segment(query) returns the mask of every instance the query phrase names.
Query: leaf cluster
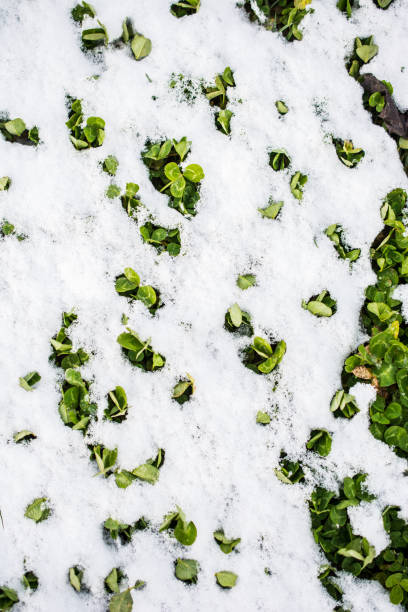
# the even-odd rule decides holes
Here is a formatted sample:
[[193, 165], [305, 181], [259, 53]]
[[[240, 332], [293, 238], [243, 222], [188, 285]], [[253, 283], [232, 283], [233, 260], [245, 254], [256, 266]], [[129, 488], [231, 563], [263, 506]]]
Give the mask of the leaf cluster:
[[174, 3], [170, 6], [170, 10], [171, 14], [178, 18], [191, 15], [197, 13], [200, 7], [201, 0], [181, 0]]
[[80, 150], [102, 146], [105, 136], [105, 122], [102, 118], [93, 116], [87, 118], [85, 127], [83, 127], [83, 120], [84, 120], [81, 100], [72, 98], [71, 96], [67, 96], [68, 118], [66, 125], [70, 132], [70, 139], [75, 149]]
[[224, 326], [226, 330], [232, 333], [235, 333], [241, 336], [252, 336], [254, 332], [251, 322], [251, 316], [248, 312], [241, 310], [240, 306], [235, 302], [228, 310], [225, 314], [225, 321]]
[[152, 372], [161, 369], [165, 364], [166, 358], [155, 351], [150, 344], [150, 339], [143, 341], [140, 339], [136, 332], [129, 328], [127, 328], [128, 331], [120, 334], [117, 339], [118, 344], [121, 346], [123, 354], [126, 356], [133, 365], [147, 372]]
[[364, 149], [354, 147], [352, 141], [346, 140], [344, 141], [338, 138], [333, 138], [332, 140], [335, 147], [337, 155], [341, 162], [346, 166], [350, 168], [356, 167], [357, 165], [365, 155]]
[[[255, 1], [247, 0], [243, 3], [243, 8], [252, 22], [256, 21], [268, 30], [281, 32], [288, 41], [302, 40], [303, 36], [299, 26], [306, 14], [313, 12], [313, 9], [306, 8], [313, 0], [253, 0]], [[255, 5], [257, 10], [253, 6]]]
[[172, 140], [159, 141], [154, 143], [147, 141], [145, 149], [142, 153], [142, 159], [149, 172], [149, 177], [153, 185], [159, 192], [164, 193], [169, 197], [168, 205], [185, 216], [196, 216], [196, 205], [199, 199], [200, 183], [204, 176], [202, 168], [197, 164], [191, 164], [182, 170], [180, 166], [190, 151], [191, 143], [184, 136], [180, 141]]
[[336, 250], [340, 258], [345, 260], [349, 260], [350, 264], [357, 260], [360, 256], [361, 252], [361, 249], [352, 249], [347, 243], [345, 239], [344, 230], [340, 224], [332, 224], [326, 228], [325, 233], [332, 242], [333, 242], [335, 250]]
[[35, 126], [29, 129], [21, 118], [10, 119], [3, 117], [0, 121], [0, 131], [5, 139], [6, 140], [13, 143], [17, 143], [25, 145], [36, 146], [40, 143], [39, 134], [39, 128]]
[[104, 410], [105, 419], [113, 422], [120, 423], [127, 419], [128, 411], [128, 405], [126, 393], [124, 389], [120, 386], [116, 386], [115, 389], [108, 392], [107, 397], [108, 407]]
[[140, 229], [140, 233], [144, 242], [150, 244], [155, 247], [159, 254], [163, 252], [168, 252], [169, 255], [174, 257], [178, 255], [180, 252], [181, 247], [180, 232], [178, 228], [165, 228], [148, 221]]
[[177, 384], [173, 387], [172, 397], [175, 401], [181, 405], [190, 400], [192, 395], [195, 391], [195, 383], [193, 378], [187, 373], [186, 379], [180, 379]]
[[301, 482], [305, 479], [305, 476], [302, 465], [299, 461], [293, 461], [288, 458], [286, 453], [282, 450], [280, 454], [280, 458], [279, 467], [274, 469], [275, 474], [279, 480], [285, 484], [295, 484]]
[[302, 308], [306, 309], [312, 314], [317, 317], [331, 317], [336, 312], [337, 308], [337, 302], [332, 298], [327, 290], [323, 290], [320, 294], [315, 295], [311, 297], [308, 301], [302, 300]]
[[197, 530], [195, 524], [191, 521], [187, 522], [185, 515], [180, 507], [176, 506], [177, 510], [169, 512], [164, 518], [162, 523], [159, 528], [159, 532], [167, 531], [170, 530], [175, 538], [183, 545], [188, 546], [192, 545], [195, 541], [197, 536]]
[[[149, 525], [149, 521], [143, 517], [140, 518], [132, 524], [123, 523], [110, 517], [104, 522], [103, 527], [104, 537], [109, 540], [113, 540], [115, 541], [119, 539], [122, 545], [129, 544], [135, 531], [142, 531], [148, 529]], [[114, 576], [111, 577], [110, 584], [109, 586], [113, 592], [117, 592], [113, 586], [115, 581], [118, 588], [118, 582], [120, 582], [120, 575], [118, 575], [117, 568], [116, 571], [116, 581], [113, 580]], [[108, 576], [106, 580], [110, 577]]]
[[258, 374], [268, 374], [274, 370], [281, 361], [286, 351], [286, 343], [282, 340], [271, 343], [261, 337], [256, 336], [253, 340], [252, 344], [243, 350], [242, 355], [243, 364], [248, 368]]
[[163, 303], [160, 297], [160, 290], [149, 285], [144, 286], [140, 285], [140, 276], [131, 268], [125, 268], [124, 273], [116, 277], [115, 286], [117, 293], [127, 298], [131, 302], [135, 300], [141, 301], [153, 316], [159, 308], [163, 306]]

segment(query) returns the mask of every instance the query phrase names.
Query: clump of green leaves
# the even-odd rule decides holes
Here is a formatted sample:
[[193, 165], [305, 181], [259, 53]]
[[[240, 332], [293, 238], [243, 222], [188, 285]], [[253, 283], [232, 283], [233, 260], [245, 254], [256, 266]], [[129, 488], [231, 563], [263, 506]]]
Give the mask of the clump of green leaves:
[[343, 164], [350, 168], [356, 167], [357, 165], [365, 155], [364, 149], [354, 147], [352, 141], [347, 140], [343, 141], [343, 140], [337, 138], [333, 138], [333, 143], [335, 146], [336, 152], [338, 157]]
[[237, 278], [236, 283], [238, 287], [242, 290], [246, 290], [250, 287], [255, 286], [256, 282], [256, 276], [252, 274], [246, 274], [242, 275], [239, 275]]
[[128, 331], [120, 334], [117, 339], [118, 344], [121, 346], [123, 354], [126, 356], [133, 365], [147, 372], [152, 372], [160, 369], [164, 366], [166, 361], [164, 356], [154, 351], [150, 343], [150, 339], [142, 341], [136, 332], [127, 327]]
[[19, 377], [19, 384], [24, 390], [29, 391], [33, 391], [36, 384], [41, 380], [41, 376], [38, 372], [34, 371], [30, 372], [23, 377]]
[[338, 9], [342, 12], [346, 14], [347, 18], [350, 18], [352, 14], [352, 10], [357, 4], [356, 0], [338, 0], [337, 4], [336, 5]]
[[281, 32], [288, 41], [302, 40], [303, 36], [299, 26], [306, 14], [313, 12], [313, 9], [306, 8], [313, 0], [255, 0], [252, 2], [249, 0], [245, 0], [245, 2], [241, 5], [248, 15], [250, 21], [260, 23], [264, 28], [268, 30]]
[[172, 530], [173, 536], [182, 544], [186, 546], [192, 545], [196, 539], [197, 535], [197, 530], [195, 524], [191, 521], [187, 522], [185, 515], [180, 507], [176, 506], [177, 510], [169, 513], [165, 516], [162, 523], [159, 528], [159, 532]]
[[178, 558], [175, 563], [175, 574], [176, 578], [188, 584], [196, 584], [198, 579], [199, 564], [196, 560], [183, 558]]
[[141, 206], [143, 206], [138, 195], [139, 185], [131, 182], [127, 182], [125, 191], [121, 194], [121, 189], [115, 184], [111, 183], [107, 189], [106, 194], [108, 198], [113, 199], [120, 196], [121, 204], [128, 216], [136, 220], [138, 211]]
[[355, 397], [351, 394], [347, 393], [343, 390], [338, 390], [333, 397], [331, 401], [330, 408], [331, 411], [335, 417], [351, 418], [359, 412]]
[[158, 481], [160, 472], [159, 471], [164, 463], [165, 457], [165, 450], [159, 447], [156, 457], [149, 459], [143, 464], [135, 468], [131, 471], [123, 470], [117, 470], [115, 476], [116, 485], [120, 488], [127, 488], [135, 480], [141, 480], [153, 485]]
[[87, 589], [83, 583], [84, 569], [83, 567], [77, 565], [69, 568], [68, 577], [70, 583], [73, 589], [77, 591], [77, 592], [86, 591]]
[[24, 573], [21, 580], [22, 584], [25, 589], [31, 589], [32, 591], [36, 591], [39, 585], [39, 581], [37, 576], [34, 572], [29, 570]]
[[152, 43], [150, 39], [146, 37], [139, 33], [135, 32], [133, 26], [132, 21], [127, 17], [122, 24], [122, 42], [130, 45], [135, 60], [139, 61], [143, 59], [148, 56], [151, 52], [152, 48]]
[[116, 386], [114, 390], [109, 391], [107, 396], [108, 408], [104, 412], [105, 418], [113, 422], [120, 423], [124, 421], [127, 418], [129, 405], [128, 405], [126, 393], [124, 389], [120, 386]]
[[357, 79], [360, 75], [360, 70], [362, 66], [368, 63], [371, 59], [377, 55], [379, 48], [374, 42], [374, 36], [370, 36], [365, 38], [356, 38], [354, 42], [354, 47], [353, 52], [349, 58], [346, 65], [350, 75]]
[[6, 176], [2, 177], [0, 177], [0, 191], [3, 191], [8, 190], [11, 184], [11, 180], [10, 177]]
[[220, 586], [225, 589], [229, 589], [235, 586], [238, 578], [238, 575], [232, 572], [228, 571], [220, 571], [215, 573], [216, 582]]
[[26, 239], [28, 237], [24, 234], [17, 234], [15, 228], [15, 226], [7, 221], [4, 218], [0, 226], [0, 236], [3, 238], [7, 236], [14, 236], [16, 237], [18, 241], [22, 241]]
[[225, 315], [225, 322], [224, 326], [226, 330], [232, 333], [236, 333], [242, 336], [253, 336], [253, 328], [251, 322], [251, 316], [248, 312], [241, 310], [240, 306], [235, 302], [228, 310]]
[[81, 3], [76, 5], [71, 11], [71, 15], [74, 21], [81, 24], [86, 16], [93, 18], [97, 15], [96, 14], [95, 10], [91, 5], [84, 1]]
[[193, 378], [187, 373], [186, 379], [180, 379], [177, 384], [173, 387], [172, 397], [175, 401], [181, 405], [190, 400], [192, 395], [195, 391], [195, 383]]
[[226, 537], [223, 529], [219, 529], [215, 531], [214, 530], [213, 535], [216, 542], [224, 554], [228, 554], [232, 552], [241, 541], [241, 538], [230, 539]]
[[385, 105], [385, 99], [383, 95], [379, 92], [377, 91], [370, 95], [368, 99], [369, 106], [375, 109], [377, 113], [380, 113], [383, 109]]
[[308, 301], [302, 300], [302, 308], [306, 309], [312, 314], [317, 317], [330, 317], [336, 312], [337, 308], [337, 302], [332, 298], [327, 290], [323, 290], [320, 294], [315, 295], [311, 297]]
[[171, 14], [178, 18], [179, 18], [197, 13], [200, 7], [201, 0], [181, 0], [181, 1], [174, 3], [170, 6], [170, 10]]
[[304, 187], [308, 179], [307, 175], [302, 174], [299, 170], [291, 177], [290, 184], [290, 189], [292, 194], [297, 200], [301, 201], [303, 198], [303, 193]]
[[0, 610], [7, 610], [13, 607], [19, 600], [16, 590], [10, 588], [3, 584], [0, 588]]
[[311, 431], [309, 440], [306, 444], [306, 448], [315, 452], [319, 454], [320, 456], [325, 457], [330, 453], [332, 444], [332, 439], [331, 434], [327, 430], [323, 429], [315, 429]]
[[281, 100], [277, 100], [275, 103], [276, 108], [279, 114], [281, 115], [285, 115], [289, 110], [289, 109], [285, 102]]
[[143, 241], [155, 247], [159, 254], [167, 251], [170, 256], [177, 256], [180, 252], [181, 247], [180, 232], [178, 228], [165, 228], [159, 225], [156, 225], [149, 221], [139, 228]]
[[2, 117], [0, 121], [0, 131], [5, 139], [10, 142], [26, 145], [36, 146], [40, 143], [39, 136], [39, 128], [35, 126], [29, 129], [21, 118], [9, 119], [6, 117]]
[[80, 367], [89, 360], [89, 356], [83, 348], [79, 348], [76, 352], [72, 352], [72, 342], [68, 335], [67, 330], [73, 322], [77, 320], [77, 315], [72, 311], [70, 312], [64, 312], [62, 316], [62, 326], [59, 331], [50, 341], [52, 348], [52, 352], [50, 359], [55, 365], [64, 369]]
[[291, 161], [289, 156], [285, 149], [273, 149], [269, 154], [269, 164], [274, 171], [278, 171], [283, 170], [289, 167]]
[[[149, 526], [149, 521], [142, 517], [132, 524], [126, 524], [110, 517], [103, 523], [103, 529], [105, 538], [115, 541], [119, 539], [122, 545], [128, 544], [131, 540], [133, 535], [136, 531], [141, 531], [146, 530]], [[116, 585], [118, 585], [118, 575], [116, 572]]]
[[325, 233], [328, 237], [333, 243], [336, 250], [338, 254], [341, 259], [348, 260], [351, 264], [359, 258], [361, 253], [361, 249], [354, 249], [350, 248], [345, 240], [344, 231], [340, 224], [332, 224], [326, 228]]
[[230, 134], [230, 122], [233, 115], [233, 112], [226, 108], [228, 102], [227, 89], [230, 87], [235, 87], [235, 82], [233, 73], [230, 67], [226, 67], [222, 74], [216, 74], [214, 86], [210, 86], [204, 87], [204, 92], [211, 106], [218, 107], [220, 110], [215, 115], [215, 123], [218, 130], [228, 135]]
[[116, 448], [112, 450], [100, 444], [88, 445], [90, 452], [90, 460], [96, 462], [99, 471], [95, 476], [101, 475], [106, 478], [112, 474], [115, 470], [117, 459], [118, 453], [118, 449]]
[[278, 216], [284, 204], [284, 201], [274, 202], [271, 197], [270, 199], [269, 197], [269, 202], [267, 207], [263, 208], [257, 208], [263, 218], [276, 219]]
[[102, 145], [105, 137], [105, 122], [102, 118], [93, 116], [87, 118], [85, 127], [83, 127], [83, 120], [84, 120], [81, 100], [72, 98], [71, 96], [67, 96], [68, 116], [68, 120], [66, 124], [70, 132], [70, 139], [73, 145], [78, 151], [92, 147], [98, 147]]
[[135, 300], [141, 301], [148, 309], [150, 313], [154, 315], [163, 304], [160, 297], [160, 290], [149, 285], [144, 286], [140, 285], [140, 276], [131, 268], [125, 268], [124, 273], [116, 277], [115, 288], [119, 294], [127, 298], [131, 302]]
[[35, 498], [31, 503], [27, 505], [24, 516], [32, 520], [37, 523], [47, 520], [51, 513], [51, 509], [48, 505], [48, 501], [49, 501], [47, 497]]
[[102, 167], [103, 171], [112, 176], [115, 176], [119, 165], [119, 161], [118, 160], [115, 156], [111, 155], [110, 155], [106, 157], [102, 163]]
[[299, 461], [292, 461], [287, 458], [287, 454], [281, 450], [280, 457], [279, 467], [274, 469], [275, 474], [280, 481], [286, 484], [295, 484], [301, 482], [305, 479], [305, 475], [303, 470], [302, 465]]
[[242, 355], [243, 364], [248, 368], [258, 374], [268, 374], [274, 370], [281, 361], [286, 351], [286, 343], [282, 340], [278, 342], [273, 342], [272, 344], [263, 338], [256, 336], [253, 340], [252, 344], [243, 350]]
[[180, 165], [188, 154], [191, 144], [184, 136], [180, 141], [172, 140], [161, 141], [154, 143], [147, 142], [145, 151], [141, 154], [143, 161], [149, 170], [149, 178], [156, 189], [169, 197], [169, 207], [173, 208], [185, 216], [195, 216], [197, 203], [199, 199], [200, 183], [204, 176], [202, 168], [197, 164], [191, 164], [182, 169]]
[[105, 579], [104, 582], [105, 590], [109, 593], [120, 593], [120, 585], [122, 581], [126, 578], [126, 574], [125, 574], [120, 567], [114, 567]]
[[69, 368], [65, 370], [65, 379], [61, 385], [62, 398], [59, 404], [59, 413], [64, 424], [74, 430], [79, 430], [85, 433], [91, 420], [96, 418], [97, 410], [96, 404], [90, 402], [89, 393], [90, 383], [83, 379], [79, 371], [73, 368]]

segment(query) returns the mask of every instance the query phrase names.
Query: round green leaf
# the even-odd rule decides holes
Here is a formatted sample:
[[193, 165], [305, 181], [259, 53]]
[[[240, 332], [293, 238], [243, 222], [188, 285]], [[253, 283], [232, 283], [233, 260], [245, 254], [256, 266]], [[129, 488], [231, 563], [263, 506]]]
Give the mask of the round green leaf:
[[15, 136], [21, 136], [26, 129], [26, 126], [24, 121], [20, 118], [18, 118], [5, 122], [4, 126], [8, 133]]
[[144, 58], [150, 54], [152, 47], [151, 40], [139, 34], [136, 34], [133, 39], [131, 43], [131, 48], [133, 53], [136, 60], [140, 60]]
[[238, 328], [242, 323], [242, 312], [238, 304], [234, 303], [229, 309], [228, 311], [230, 315], [231, 321], [234, 326]]
[[165, 165], [164, 171], [166, 176], [170, 181], [174, 181], [178, 179], [181, 175], [181, 171], [178, 165], [174, 162], [171, 162]]
[[141, 286], [138, 290], [137, 295], [137, 299], [143, 302], [143, 303], [148, 309], [155, 304], [157, 300], [156, 291], [150, 286]]
[[232, 572], [226, 571], [221, 571], [216, 573], [215, 574], [216, 580], [219, 585], [224, 588], [230, 588], [234, 587], [238, 578], [238, 575]]
[[205, 176], [202, 168], [197, 164], [189, 164], [185, 169], [183, 173], [184, 177], [188, 180], [195, 183], [200, 182], [204, 177]]
[[332, 316], [333, 313], [331, 308], [322, 302], [313, 300], [307, 303], [307, 308], [314, 316], [323, 317], [328, 317]]

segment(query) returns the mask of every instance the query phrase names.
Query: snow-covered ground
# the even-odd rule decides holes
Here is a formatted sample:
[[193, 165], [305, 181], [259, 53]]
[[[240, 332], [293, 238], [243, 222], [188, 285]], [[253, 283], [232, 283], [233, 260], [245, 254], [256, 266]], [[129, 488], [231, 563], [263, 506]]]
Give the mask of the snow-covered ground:
[[[380, 202], [391, 189], [408, 185], [393, 141], [362, 107], [362, 89], [343, 67], [355, 37], [373, 34], [380, 50], [368, 70], [393, 84], [396, 99], [403, 109], [408, 103], [408, 18], [406, 0], [396, 0], [387, 11], [379, 11], [371, 0], [363, 0], [349, 21], [336, 7], [336, 0], [313, 0], [314, 13], [303, 20], [304, 40], [292, 43], [251, 23], [232, 0], [203, 0], [198, 14], [178, 20], [170, 14], [167, 0], [95, 0], [94, 5], [112, 40], [120, 35], [123, 18], [132, 17], [136, 29], [152, 40], [152, 54], [138, 63], [125, 50], [105, 50], [103, 63], [96, 64], [80, 50], [80, 30], [70, 18], [70, 0], [3, 0], [0, 7], [0, 110], [40, 128], [41, 145], [37, 148], [8, 143], [0, 137], [0, 174], [12, 177], [12, 187], [0, 194], [0, 215], [30, 237], [21, 243], [11, 237], [0, 241], [1, 398], [0, 421], [1, 475], [0, 582], [18, 590], [20, 601], [15, 610], [105, 611], [107, 603], [102, 581], [113, 567], [123, 567], [132, 585], [137, 578], [147, 581], [145, 590], [133, 592], [134, 608], [146, 612], [240, 611], [303, 612], [332, 610], [333, 603], [316, 578], [324, 558], [312, 539], [307, 501], [316, 482], [335, 487], [344, 476], [367, 471], [367, 485], [378, 499], [351, 512], [353, 526], [380, 550], [386, 545], [379, 510], [388, 503], [401, 505], [403, 517], [408, 518], [408, 483], [403, 474], [407, 464], [368, 432], [367, 404], [373, 396], [366, 386], [356, 390], [361, 412], [349, 422], [333, 419], [328, 403], [338, 387], [343, 360], [363, 338], [357, 324], [366, 286], [374, 279], [368, 256], [371, 242], [381, 228]], [[91, 439], [118, 450], [121, 467], [139, 466], [161, 446], [167, 452], [157, 485], [137, 482], [122, 491], [111, 479], [98, 478], [82, 435], [64, 426], [58, 413], [60, 371], [49, 363], [50, 339], [59, 329], [62, 311], [74, 308], [79, 316], [70, 337], [94, 354], [81, 373], [89, 381], [101, 417], [90, 429]], [[167, 198], [153, 188], [140, 155], [146, 139], [186, 137], [193, 142], [188, 161], [200, 164], [205, 172], [197, 216], [189, 221], [167, 206]], [[179, 257], [160, 256], [140, 239], [139, 226], [126, 215], [118, 201], [104, 197], [110, 178], [98, 165], [110, 153], [120, 161], [115, 182], [123, 188], [128, 181], [138, 183], [146, 217], [151, 213], [162, 225], [181, 228], [182, 251]], [[279, 368], [277, 389], [273, 390], [274, 377], [257, 376], [242, 365], [238, 352], [244, 341], [224, 331], [224, 313], [235, 302], [252, 315], [256, 335], [271, 333], [287, 342], [287, 352]], [[213, 113], [204, 95], [188, 106], [169, 85], [172, 73], [210, 81], [228, 65], [233, 70], [237, 88], [229, 90], [232, 133], [230, 139], [215, 129]], [[302, 459], [311, 428], [324, 427], [333, 432], [333, 450], [327, 459], [306, 457], [315, 470], [306, 485], [286, 486], [274, 476], [281, 449]], [[65, 95], [82, 97], [85, 115], [98, 115], [106, 120], [106, 137], [103, 147], [77, 152], [69, 141]], [[134, 368], [122, 356], [115, 337], [122, 331], [121, 313], [129, 315], [129, 325], [167, 358], [165, 369], [151, 374]], [[114, 291], [114, 278], [128, 266], [136, 270], [144, 282], [160, 288], [165, 305], [153, 318], [139, 301], [131, 306]], [[357, 612], [396, 610], [381, 587], [344, 576], [345, 602]], [[196, 542], [187, 549], [155, 528], [177, 503], [199, 530]], [[143, 515], [149, 518], [154, 529], [135, 534], [129, 546], [108, 546], [102, 536], [102, 523], [109, 516], [131, 523]], [[329, 224], [342, 223], [351, 245], [363, 250], [351, 273], [322, 232]], [[107, 392], [119, 384], [126, 390], [130, 406], [128, 419], [121, 424], [103, 421]], [[329, 319], [317, 319], [301, 308], [301, 301], [327, 288], [337, 300], [337, 313]], [[339, 163], [330, 134], [352, 141], [367, 153], [357, 168], [351, 170]], [[180, 556], [198, 560], [201, 568], [197, 585], [188, 587], [174, 577], [174, 560]], [[188, 372], [195, 378], [197, 391], [183, 408], [170, 399], [173, 385]], [[53, 511], [49, 520], [36, 524], [23, 516], [28, 502], [47, 495]], [[224, 555], [213, 540], [213, 531], [222, 525], [227, 535], [242, 538], [237, 554]], [[293, 162], [289, 170], [274, 173], [268, 164], [268, 148], [286, 148]], [[77, 594], [67, 580], [68, 567], [82, 564], [90, 593]], [[292, 170], [300, 170], [309, 177], [302, 203], [294, 199], [288, 186]], [[269, 196], [285, 202], [279, 220], [263, 219], [256, 209], [267, 205]], [[215, 584], [214, 571], [231, 570], [240, 576], [234, 589], [224, 591]], [[31, 596], [19, 586], [24, 567], [35, 571], [41, 584]], [[20, 388], [17, 378], [34, 369], [43, 377], [32, 394]], [[256, 273], [257, 285], [243, 292], [235, 285], [238, 273]], [[30, 445], [15, 445], [11, 436], [24, 428], [39, 436]], [[271, 425], [263, 427], [255, 422], [257, 410], [274, 412]], [[284, 99], [290, 110], [283, 118], [276, 111], [275, 100]]]

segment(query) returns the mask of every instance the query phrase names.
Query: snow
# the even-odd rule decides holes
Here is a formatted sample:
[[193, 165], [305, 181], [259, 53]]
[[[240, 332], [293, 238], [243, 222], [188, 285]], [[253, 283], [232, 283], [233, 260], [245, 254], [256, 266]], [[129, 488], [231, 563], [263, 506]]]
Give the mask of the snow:
[[[98, 17], [107, 27], [111, 40], [120, 35], [122, 19], [132, 16], [135, 28], [153, 41], [152, 55], [136, 63], [126, 50], [105, 50], [102, 65], [80, 52], [80, 31], [68, 17], [73, 4], [67, 0], [5, 0], [0, 8], [1, 72], [3, 79], [0, 109], [39, 127], [42, 144], [36, 149], [0, 141], [0, 174], [12, 177], [11, 190], [0, 193], [1, 215], [29, 236], [28, 240], [3, 239], [0, 246], [1, 337], [0, 352], [2, 400], [0, 440], [2, 470], [0, 583], [18, 589], [21, 602], [14, 610], [105, 610], [103, 580], [114, 566], [124, 567], [131, 585], [137, 579], [147, 580], [146, 589], [133, 594], [136, 610], [153, 611], [261, 610], [266, 612], [332, 610], [333, 604], [316, 577], [324, 559], [311, 537], [307, 500], [316, 482], [335, 488], [344, 476], [367, 471], [367, 485], [377, 496], [366, 532], [377, 546], [382, 542], [374, 519], [387, 503], [408, 507], [408, 488], [403, 462], [368, 432], [367, 391], [360, 390], [362, 411], [350, 423], [331, 417], [328, 403], [339, 385], [343, 360], [364, 338], [357, 325], [365, 287], [375, 279], [368, 258], [370, 244], [382, 226], [379, 214], [380, 201], [394, 187], [408, 187], [393, 141], [372, 120], [361, 104], [362, 90], [343, 67], [355, 37], [373, 34], [380, 50], [367, 69], [391, 82], [402, 108], [408, 99], [408, 69], [400, 70], [408, 51], [406, 6], [398, 0], [385, 12], [365, 0], [349, 22], [336, 8], [336, 0], [313, 0], [314, 13], [304, 18], [304, 41], [291, 43], [250, 23], [232, 0], [204, 0], [197, 15], [176, 20], [170, 13], [168, 2], [95, 0]], [[63, 426], [58, 411], [60, 372], [48, 362], [50, 338], [59, 330], [61, 313], [74, 307], [79, 317], [70, 334], [76, 344], [94, 353], [82, 373], [91, 384], [101, 417], [91, 430], [91, 439], [118, 450], [120, 467], [132, 469], [164, 447], [166, 459], [156, 486], [136, 482], [125, 491], [117, 488], [113, 479], [98, 478], [81, 434]], [[147, 138], [186, 136], [193, 142], [188, 162], [201, 164], [205, 172], [198, 215], [191, 222], [181, 217], [152, 186], [139, 154]], [[138, 183], [145, 212], [163, 225], [181, 228], [182, 254], [173, 259], [142, 243], [137, 224], [127, 217], [120, 204], [103, 196], [111, 180], [98, 165], [110, 153], [120, 162], [115, 184]], [[223, 330], [225, 311], [236, 301], [252, 315], [256, 335], [271, 333], [288, 344], [274, 392], [270, 380], [244, 368], [238, 356], [243, 342]], [[168, 86], [172, 72], [210, 81], [229, 64], [234, 72], [236, 88], [228, 91], [233, 112], [231, 139], [215, 130], [212, 111], [203, 95], [192, 106], [181, 102]], [[326, 460], [307, 456], [307, 463], [317, 470], [307, 485], [285, 486], [274, 475], [281, 449], [306, 460], [305, 444], [311, 428], [324, 427], [333, 432], [333, 451]], [[106, 120], [106, 140], [101, 148], [79, 152], [71, 146], [66, 125], [65, 94], [82, 97], [85, 115], [98, 115]], [[117, 342], [123, 312], [129, 315], [129, 325], [167, 358], [165, 369], [153, 374], [138, 371], [122, 358]], [[147, 282], [160, 289], [165, 305], [153, 319], [140, 302], [131, 307], [114, 290], [114, 278], [129, 265]], [[381, 587], [344, 576], [346, 599], [356, 612], [395, 610]], [[163, 517], [177, 502], [198, 528], [198, 539], [188, 550], [156, 529]], [[100, 527], [108, 516], [132, 523], [144, 514], [155, 529], [135, 535], [128, 547], [107, 546]], [[337, 257], [331, 242], [321, 233], [330, 223], [342, 223], [351, 246], [363, 249], [352, 269]], [[106, 393], [118, 384], [126, 390], [130, 406], [128, 419], [120, 425], [102, 421]], [[337, 300], [337, 314], [320, 321], [301, 308], [301, 301], [327, 288]], [[357, 168], [349, 170], [338, 161], [330, 134], [352, 141], [367, 152]], [[174, 578], [173, 562], [180, 555], [200, 561], [199, 583], [189, 588]], [[26, 505], [39, 496], [48, 496], [54, 511], [50, 519], [37, 525], [23, 517]], [[198, 388], [192, 400], [181, 408], [170, 399], [173, 385], [189, 371]], [[237, 554], [223, 555], [211, 535], [221, 524], [227, 535], [243, 538]], [[276, 173], [268, 166], [268, 149], [285, 147], [292, 159], [290, 170]], [[90, 594], [77, 594], [67, 582], [68, 568], [83, 564]], [[301, 204], [291, 196], [288, 180], [297, 169], [309, 176]], [[262, 218], [256, 208], [266, 206], [269, 196], [285, 202], [278, 222]], [[215, 584], [214, 572], [227, 569], [240, 575], [236, 587], [226, 593]], [[30, 596], [19, 585], [25, 564], [39, 575], [40, 588]], [[18, 377], [37, 369], [43, 378], [31, 394], [18, 387]], [[255, 272], [258, 285], [243, 292], [235, 284], [238, 273]], [[12, 434], [29, 428], [39, 436], [29, 445], [14, 445]], [[257, 410], [272, 410], [279, 407], [269, 427], [255, 424]], [[282, 98], [290, 112], [280, 118], [273, 103]]]

